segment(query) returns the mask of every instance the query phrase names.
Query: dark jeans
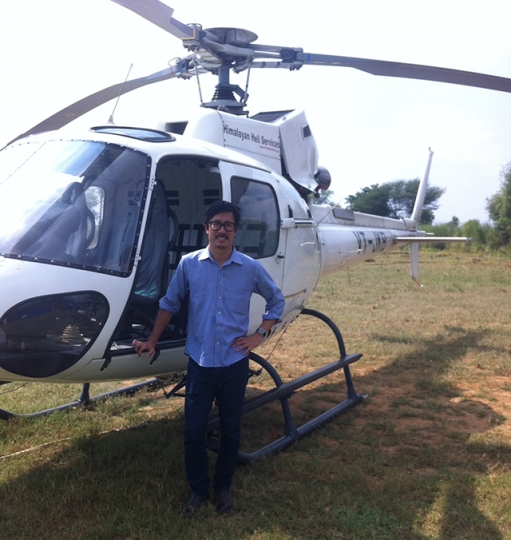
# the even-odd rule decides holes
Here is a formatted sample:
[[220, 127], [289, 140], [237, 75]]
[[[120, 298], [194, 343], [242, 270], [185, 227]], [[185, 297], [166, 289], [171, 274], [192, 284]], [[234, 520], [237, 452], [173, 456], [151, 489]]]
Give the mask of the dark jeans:
[[229, 490], [234, 473], [240, 444], [241, 420], [245, 391], [248, 379], [248, 368], [249, 362], [247, 357], [227, 367], [212, 368], [199, 366], [193, 359], [189, 358], [186, 385], [184, 443], [185, 447], [185, 466], [188, 482], [194, 494], [202, 494], [209, 491], [209, 464], [206, 443], [206, 433], [208, 418], [214, 399], [216, 399], [220, 423], [220, 443], [213, 484], [214, 491]]

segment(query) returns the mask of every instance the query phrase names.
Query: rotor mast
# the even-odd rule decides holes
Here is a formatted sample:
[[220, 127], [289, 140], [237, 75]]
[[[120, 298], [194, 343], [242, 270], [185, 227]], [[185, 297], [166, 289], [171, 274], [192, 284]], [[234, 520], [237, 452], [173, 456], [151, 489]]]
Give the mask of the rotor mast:
[[[230, 83], [230, 75], [231, 65], [223, 65], [217, 69], [218, 82], [215, 87], [215, 91], [211, 101], [206, 103], [202, 103], [202, 107], [225, 111], [236, 115], [246, 114], [244, 110], [248, 97], [248, 93], [238, 86]], [[238, 101], [235, 95], [239, 96], [240, 100]]]
[[204, 107], [229, 112], [235, 114], [246, 114], [243, 110], [247, 102], [248, 96], [248, 76], [245, 90], [230, 82], [230, 74], [231, 70], [238, 73], [247, 69], [250, 74], [250, 68], [254, 58], [254, 49], [249, 45], [259, 37], [254, 33], [245, 29], [221, 27], [203, 30], [199, 27], [191, 25], [195, 32], [192, 39], [183, 39], [183, 46], [193, 53], [187, 60], [202, 72], [207, 71], [217, 76], [218, 80], [212, 100], [201, 105]]

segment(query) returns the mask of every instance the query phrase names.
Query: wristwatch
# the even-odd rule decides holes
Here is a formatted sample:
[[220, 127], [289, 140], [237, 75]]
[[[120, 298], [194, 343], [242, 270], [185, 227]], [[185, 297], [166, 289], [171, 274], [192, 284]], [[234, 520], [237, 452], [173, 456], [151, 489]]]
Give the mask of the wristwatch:
[[267, 332], [261, 327], [260, 327], [255, 331], [260, 335], [264, 337], [262, 338], [266, 338], [267, 336]]

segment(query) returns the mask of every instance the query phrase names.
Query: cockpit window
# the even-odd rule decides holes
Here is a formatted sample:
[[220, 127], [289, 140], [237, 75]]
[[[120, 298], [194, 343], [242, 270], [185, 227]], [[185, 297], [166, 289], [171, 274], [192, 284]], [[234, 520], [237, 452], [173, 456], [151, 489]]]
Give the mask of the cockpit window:
[[39, 144], [25, 143], [0, 151], [0, 197], [3, 207], [0, 217], [0, 254], [7, 257], [75, 267], [126, 276], [131, 269], [141, 222], [141, 209], [145, 200], [150, 169], [150, 158], [142, 153], [128, 148], [100, 142], [82, 141], [53, 141]]

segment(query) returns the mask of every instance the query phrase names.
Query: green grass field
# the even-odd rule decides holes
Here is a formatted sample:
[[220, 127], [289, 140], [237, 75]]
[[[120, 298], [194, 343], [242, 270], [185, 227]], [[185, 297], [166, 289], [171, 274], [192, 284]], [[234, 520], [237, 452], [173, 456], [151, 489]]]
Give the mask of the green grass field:
[[[349, 353], [361, 352], [365, 356], [351, 368], [356, 391], [371, 396], [359, 406], [338, 417], [287, 450], [238, 469], [234, 482], [235, 510], [228, 516], [217, 516], [211, 504], [189, 521], [179, 517], [179, 507], [189, 497], [182, 464], [182, 400], [147, 392], [94, 405], [92, 409], [59, 413], [43, 418], [0, 422], [0, 539], [144, 540], [177, 539], [289, 540], [294, 539], [433, 539], [484, 540], [511, 539], [511, 425], [508, 412], [511, 402], [511, 261], [507, 258], [474, 256], [466, 253], [421, 251], [421, 288], [410, 281], [407, 254], [398, 252], [323, 278], [309, 306], [327, 314], [340, 326]], [[256, 352], [268, 357], [287, 381], [336, 359], [336, 344], [324, 325], [308, 317], [300, 317], [279, 340], [272, 341]], [[77, 399], [79, 385], [11, 384], [0, 387], [0, 407], [27, 413]], [[343, 400], [346, 392], [341, 371], [297, 392], [290, 400], [294, 418], [301, 423]], [[254, 450], [283, 433], [278, 405], [272, 405], [249, 415], [245, 420], [243, 450]], [[254, 382], [254, 392], [270, 385], [268, 375]], [[97, 385], [92, 389], [100, 394], [108, 385]]]

